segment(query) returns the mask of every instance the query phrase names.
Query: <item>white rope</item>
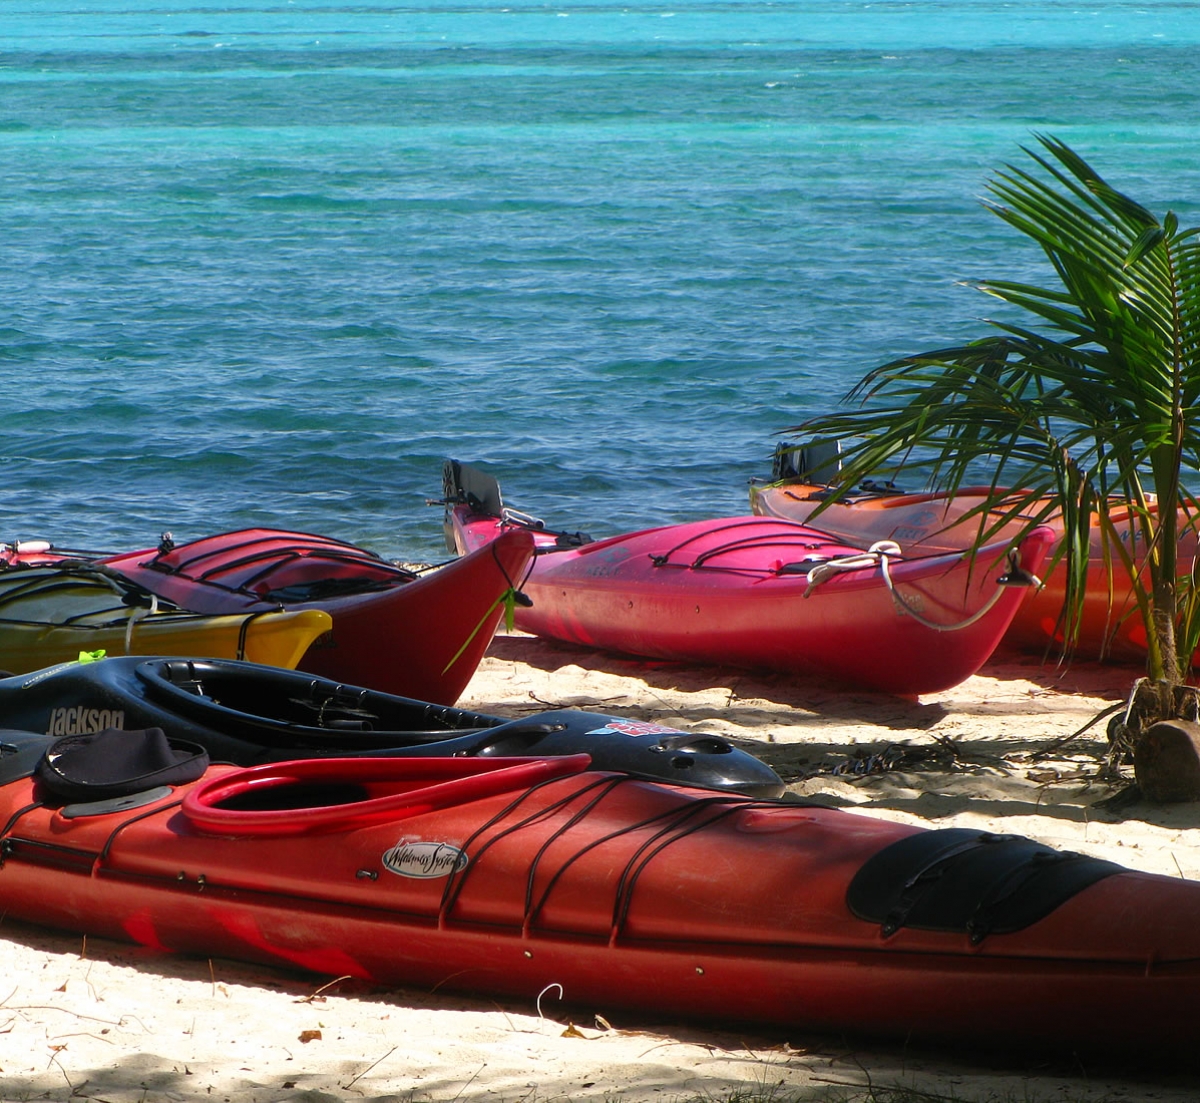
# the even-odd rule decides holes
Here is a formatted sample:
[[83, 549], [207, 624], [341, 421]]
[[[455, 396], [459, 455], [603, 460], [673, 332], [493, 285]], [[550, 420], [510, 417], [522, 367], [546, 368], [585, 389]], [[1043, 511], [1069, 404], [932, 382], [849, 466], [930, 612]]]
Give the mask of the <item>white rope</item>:
[[[952, 624], [940, 624], [926, 618], [904, 599], [896, 588], [889, 569], [889, 556], [898, 558], [902, 556], [901, 548], [894, 541], [881, 541], [871, 545], [865, 553], [833, 559], [819, 565], [809, 572], [809, 583], [804, 594], [806, 598], [815, 587], [828, 578], [847, 571], [864, 569], [878, 566], [890, 595], [898, 608], [924, 626], [938, 632], [956, 631], [970, 626], [986, 615], [1002, 597], [1004, 587], [997, 585], [993, 594], [978, 610], [963, 620]], [[1034, 584], [1040, 586], [1040, 580], [1034, 578]]]
[[129, 617], [125, 634], [124, 650], [127, 655], [131, 653], [132, 637], [135, 624], [146, 617], [158, 612], [158, 597], [153, 592], [150, 596], [151, 602], [149, 608], [134, 608]]
[[893, 589], [887, 571], [887, 556], [902, 557], [902, 550], [894, 541], [887, 540], [874, 543], [864, 552], [856, 555], [833, 558], [814, 567], [808, 574], [809, 582], [804, 594], [805, 597], [809, 596], [813, 589], [828, 578], [847, 571], [866, 569], [882, 566], [889, 590]]
[[928, 620], [908, 604], [895, 588], [888, 569], [886, 557], [881, 558], [881, 569], [886, 584], [894, 602], [905, 612], [922, 625], [936, 631], [943, 632], [959, 630], [970, 626], [987, 614], [999, 600], [1003, 594], [1003, 587], [997, 585], [991, 597], [973, 614], [961, 621], [953, 624], [944, 625]]

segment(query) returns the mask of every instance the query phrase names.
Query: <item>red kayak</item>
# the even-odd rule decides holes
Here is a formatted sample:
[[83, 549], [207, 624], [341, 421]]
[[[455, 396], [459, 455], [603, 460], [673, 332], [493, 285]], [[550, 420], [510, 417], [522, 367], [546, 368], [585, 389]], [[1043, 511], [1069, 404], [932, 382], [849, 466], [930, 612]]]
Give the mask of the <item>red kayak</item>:
[[[587, 755], [553, 759], [406, 758], [309, 760], [248, 768], [212, 767], [188, 781], [183, 749], [158, 789], [77, 804], [61, 795], [56, 782], [69, 774], [54, 744], [36, 768], [22, 747], [0, 775], [0, 898], [5, 916], [177, 952], [236, 958], [431, 990], [454, 989], [534, 1001], [547, 986], [560, 985], [566, 1002], [592, 1013], [627, 1008], [643, 1014], [864, 1035], [1073, 1051], [1111, 1047], [1116, 1013], [1123, 1051], [1190, 1054], [1200, 1002], [1200, 885], [1051, 849], [1024, 838], [962, 829], [927, 831], [843, 811], [673, 786], [586, 768]], [[3, 731], [4, 743], [47, 738]]]
[[[462, 693], [485, 652], [504, 609], [503, 597], [525, 575], [534, 547], [530, 534], [515, 531], [493, 546], [429, 572], [415, 573], [354, 545], [326, 537], [272, 529], [233, 531], [176, 546], [168, 537], [157, 548], [83, 560], [187, 611], [208, 614], [246, 614], [282, 610], [321, 610], [333, 617], [333, 629], [316, 639], [298, 662], [297, 669], [332, 679], [442, 704], [452, 704]], [[7, 546], [4, 557], [10, 570], [71, 557], [39, 541]]]
[[911, 696], [948, 689], [975, 673], [992, 654], [1016, 612], [1053, 538], [1051, 530], [1037, 529], [1021, 545], [1013, 563], [1005, 559], [1003, 543], [984, 548], [974, 557], [961, 552], [905, 557], [893, 546], [880, 545], [869, 552], [792, 521], [755, 517], [729, 518], [668, 526], [602, 540], [550, 532], [539, 522], [503, 507], [493, 478], [455, 461], [447, 461], [448, 524], [460, 553], [473, 554], [512, 531], [531, 530], [537, 541], [537, 554], [522, 591], [533, 604], [516, 609], [515, 624], [526, 631], [583, 645], [641, 656], [828, 676], [850, 685]]

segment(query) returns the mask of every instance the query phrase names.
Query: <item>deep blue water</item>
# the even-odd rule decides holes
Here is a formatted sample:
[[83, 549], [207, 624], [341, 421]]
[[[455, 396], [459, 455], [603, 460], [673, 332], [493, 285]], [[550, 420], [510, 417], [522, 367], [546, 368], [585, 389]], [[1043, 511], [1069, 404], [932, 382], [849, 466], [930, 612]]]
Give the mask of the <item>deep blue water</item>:
[[475, 462], [498, 474], [510, 503], [595, 534], [746, 509], [746, 480], [767, 473], [777, 430], [833, 405], [862, 373], [886, 359], [985, 332], [989, 302], [961, 283], [982, 276], [1050, 279], [1037, 254], [978, 203], [988, 177], [1041, 131], [1060, 136], [1146, 205], [1200, 220], [1200, 5], [939, 0], [508, 4], [249, 0], [222, 2], [0, 0], [0, 366], [4, 416], [0, 466], [0, 539], [43, 536], [74, 546], [124, 548], [259, 523], [327, 532], [406, 558], [442, 557], [439, 515], [423, 501], [438, 494], [443, 456]]

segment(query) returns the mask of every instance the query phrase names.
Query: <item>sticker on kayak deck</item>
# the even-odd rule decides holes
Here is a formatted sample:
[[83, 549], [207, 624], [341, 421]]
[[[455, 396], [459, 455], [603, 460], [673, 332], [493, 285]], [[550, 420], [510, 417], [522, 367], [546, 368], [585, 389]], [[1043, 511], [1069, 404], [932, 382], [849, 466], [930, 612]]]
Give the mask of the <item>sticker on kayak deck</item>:
[[621, 546], [594, 550], [594, 545], [592, 549], [585, 549], [587, 557], [581, 558], [581, 572], [585, 577], [602, 578], [619, 574], [632, 554], [628, 548]]
[[32, 687], [44, 680], [62, 671], [77, 665], [75, 661], [68, 661], [51, 666], [40, 670], [35, 673], [21, 682], [21, 688], [24, 689]]
[[410, 842], [402, 841], [384, 853], [382, 863], [387, 870], [400, 876], [421, 879], [432, 879], [446, 877], [465, 868], [468, 863], [468, 858], [465, 852], [456, 846], [443, 842]]
[[125, 717], [124, 710], [79, 707], [58, 707], [51, 710], [45, 734], [52, 736], [63, 736], [96, 733], [109, 728], [123, 729]]
[[659, 734], [680, 734], [680, 730], [648, 722], [616, 719], [612, 718], [605, 721], [605, 726], [587, 731], [586, 735], [597, 735], [619, 733], [633, 736]]

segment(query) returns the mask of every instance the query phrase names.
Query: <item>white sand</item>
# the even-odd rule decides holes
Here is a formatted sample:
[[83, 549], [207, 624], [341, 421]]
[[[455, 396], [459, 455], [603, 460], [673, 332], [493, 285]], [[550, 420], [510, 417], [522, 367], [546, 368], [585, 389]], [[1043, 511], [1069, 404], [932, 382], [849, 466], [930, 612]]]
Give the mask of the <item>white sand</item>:
[[[344, 982], [321, 991], [322, 980], [233, 963], [167, 957], [119, 944], [48, 932], [7, 921], [0, 929], [0, 1098], [71, 1100], [409, 1100], [413, 1101], [710, 1100], [738, 1092], [763, 1100], [868, 1100], [868, 1087], [913, 1086], [959, 1101], [1179, 1101], [1200, 1098], [1200, 1078], [1102, 1075], [1080, 1066], [1029, 1064], [1016, 1052], [1002, 1061], [809, 1037], [780, 1038], [693, 1024], [640, 1022], [626, 1013], [603, 1021], [582, 1010], [564, 1012], [552, 993], [538, 1007], [401, 990], [383, 992]], [[1114, 811], [1097, 804], [1114, 791], [1095, 780], [1104, 725], [1047, 760], [1032, 757], [1124, 697], [1136, 670], [1081, 665], [1063, 673], [1028, 659], [999, 660], [955, 690], [910, 702], [789, 680], [623, 660], [518, 636], [498, 637], [461, 703], [509, 716], [560, 706], [589, 708], [729, 736], [770, 761], [801, 793], [878, 816], [926, 825], [965, 825], [1019, 833], [1170, 876], [1200, 877], [1200, 805], [1134, 806]], [[876, 755], [900, 760], [893, 769], [858, 775], [828, 771]], [[1121, 1008], [1113, 1007], [1113, 1048], [1121, 1046]]]

